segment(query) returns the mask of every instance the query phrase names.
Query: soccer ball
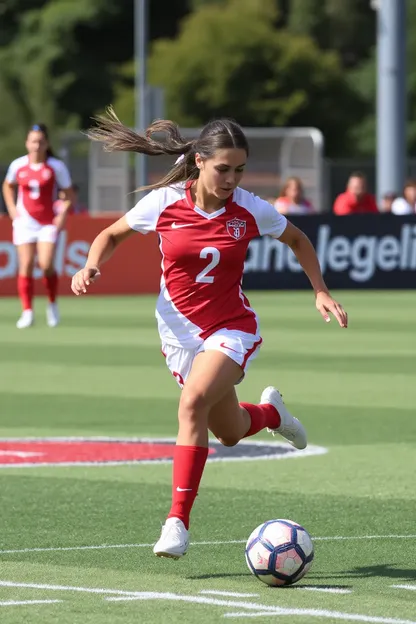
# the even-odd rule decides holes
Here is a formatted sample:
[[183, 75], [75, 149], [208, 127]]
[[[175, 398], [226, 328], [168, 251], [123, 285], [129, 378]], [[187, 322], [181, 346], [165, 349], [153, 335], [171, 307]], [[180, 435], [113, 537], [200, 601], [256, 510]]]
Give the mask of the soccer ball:
[[251, 572], [260, 580], [270, 586], [282, 586], [294, 584], [304, 576], [311, 567], [314, 556], [314, 547], [310, 536], [304, 528], [293, 521], [282, 519], [274, 519], [266, 522], [258, 526], [250, 535], [246, 544], [245, 555], [247, 564]]

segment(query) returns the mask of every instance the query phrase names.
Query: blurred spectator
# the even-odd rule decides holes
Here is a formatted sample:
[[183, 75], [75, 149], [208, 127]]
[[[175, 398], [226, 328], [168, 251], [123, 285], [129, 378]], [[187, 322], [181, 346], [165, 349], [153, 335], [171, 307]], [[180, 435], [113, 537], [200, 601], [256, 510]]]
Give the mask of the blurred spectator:
[[301, 180], [297, 177], [289, 177], [286, 181], [281, 191], [281, 194], [274, 203], [275, 208], [282, 214], [289, 215], [307, 215], [314, 214], [315, 211], [310, 202], [304, 197], [304, 188]]
[[412, 214], [416, 213], [416, 180], [408, 180], [405, 185], [403, 191], [403, 197], [396, 198], [392, 205], [391, 212], [396, 215], [403, 215]]
[[[74, 193], [74, 202], [71, 206], [69, 210], [68, 214], [72, 215], [77, 214], [88, 214], [88, 208], [84, 205], [79, 202], [79, 188], [77, 184], [73, 184], [72, 188]], [[55, 214], [59, 214], [63, 211], [65, 204], [64, 199], [64, 195], [61, 190], [58, 193], [58, 199], [54, 202], [54, 206], [53, 206]]]
[[392, 206], [397, 197], [397, 193], [388, 192], [383, 195], [381, 202], [380, 208], [380, 212], [385, 213], [391, 213], [392, 211]]
[[360, 172], [355, 172], [350, 175], [347, 185], [346, 191], [338, 196], [335, 201], [333, 208], [333, 212], [337, 215], [364, 214], [365, 213], [379, 213], [374, 196], [368, 193], [365, 175]]

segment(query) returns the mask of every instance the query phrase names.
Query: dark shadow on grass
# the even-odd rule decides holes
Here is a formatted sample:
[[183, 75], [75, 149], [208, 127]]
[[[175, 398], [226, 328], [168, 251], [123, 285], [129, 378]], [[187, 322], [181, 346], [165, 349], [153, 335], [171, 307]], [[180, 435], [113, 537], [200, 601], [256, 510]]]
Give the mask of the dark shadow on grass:
[[312, 577], [319, 578], [365, 578], [378, 577], [396, 579], [409, 580], [413, 581], [416, 580], [416, 570], [404, 569], [396, 567], [399, 564], [379, 564], [381, 565], [357, 567], [346, 571], [333, 574], [311, 574]]
[[203, 580], [219, 578], [229, 578], [246, 577], [250, 576], [250, 573], [220, 573], [216, 574], [211, 574], [197, 575], [187, 576], [186, 578], [189, 580]]
[[315, 589], [331, 589], [350, 590], [354, 589], [352, 585], [325, 584], [306, 584], [302, 583], [300, 584], [296, 584], [282, 587], [285, 589], [295, 589], [299, 588], [310, 589], [308, 588]]

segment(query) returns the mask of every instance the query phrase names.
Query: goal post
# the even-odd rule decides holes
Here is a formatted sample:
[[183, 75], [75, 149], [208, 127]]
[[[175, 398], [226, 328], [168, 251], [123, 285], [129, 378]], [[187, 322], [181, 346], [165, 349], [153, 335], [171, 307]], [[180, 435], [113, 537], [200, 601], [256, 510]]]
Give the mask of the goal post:
[[[317, 128], [243, 128], [249, 143], [250, 154], [243, 180], [244, 188], [265, 199], [277, 198], [281, 187], [287, 177], [296, 176], [301, 179], [305, 189], [305, 195], [317, 212], [323, 212], [325, 208], [325, 199], [323, 174], [324, 164], [324, 139], [322, 134]], [[119, 211], [124, 212], [131, 208], [137, 200], [137, 196], [130, 194], [134, 189], [134, 161], [127, 153], [104, 153], [101, 144], [91, 141], [89, 146], [88, 183], [89, 210], [92, 214]], [[149, 184], [156, 182], [167, 172], [174, 162], [175, 157], [162, 155], [157, 157], [148, 157], [147, 167]], [[201, 128], [185, 128], [180, 131], [186, 139], [197, 138]]]

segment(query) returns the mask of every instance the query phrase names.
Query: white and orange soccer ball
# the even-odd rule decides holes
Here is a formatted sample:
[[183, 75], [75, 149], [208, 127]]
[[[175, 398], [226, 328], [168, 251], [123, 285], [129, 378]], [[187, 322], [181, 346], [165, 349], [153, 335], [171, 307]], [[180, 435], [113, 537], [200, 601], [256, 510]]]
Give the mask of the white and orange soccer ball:
[[251, 572], [260, 580], [270, 586], [282, 586], [294, 584], [306, 574], [312, 565], [314, 554], [314, 547], [309, 533], [300, 525], [292, 521], [283, 519], [274, 519], [266, 522], [258, 526], [250, 535], [246, 544], [245, 555], [247, 564]]

